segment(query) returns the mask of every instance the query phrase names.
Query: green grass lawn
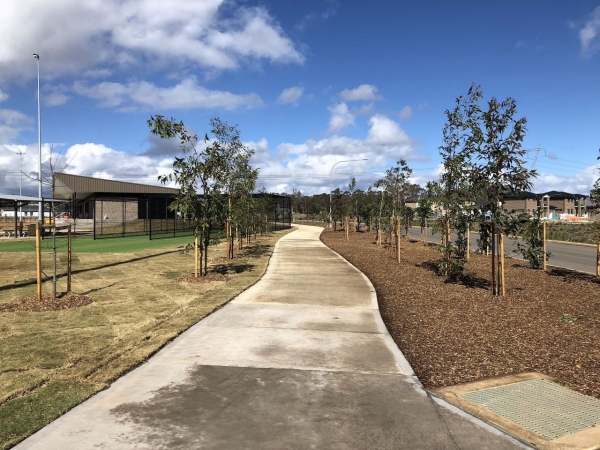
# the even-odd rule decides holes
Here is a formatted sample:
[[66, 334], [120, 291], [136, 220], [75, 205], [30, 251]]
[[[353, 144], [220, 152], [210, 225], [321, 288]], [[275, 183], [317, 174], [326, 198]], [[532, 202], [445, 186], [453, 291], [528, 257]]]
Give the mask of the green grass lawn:
[[[151, 240], [146, 236], [133, 236], [97, 239], [95, 241], [91, 236], [73, 237], [73, 252], [82, 253], [128, 253], [143, 250], [184, 246], [189, 243], [193, 242], [193, 236], [188, 236], [172, 238], [156, 239]], [[25, 239], [6, 239], [0, 240], [0, 254], [6, 252], [29, 252], [35, 250], [35, 240], [31, 238]], [[67, 248], [67, 239], [63, 235], [57, 238], [57, 252], [66, 252]], [[52, 237], [46, 237], [42, 242], [42, 252], [48, 252], [52, 251]], [[215, 239], [220, 237], [220, 231], [214, 231], [211, 238]]]
[[[225, 242], [213, 246], [209, 250], [209, 271], [227, 275], [227, 280], [198, 283], [178, 282], [177, 277], [193, 273], [193, 252], [179, 252], [176, 248], [192, 241], [190, 237], [150, 241], [146, 236], [95, 240], [89, 238], [78, 238], [74, 240], [73, 291], [91, 297], [92, 303], [80, 307], [40, 312], [21, 311], [0, 312], [0, 450], [9, 448], [93, 394], [107, 387], [117, 378], [138, 365], [182, 332], [256, 282], [265, 271], [276, 241], [292, 229], [263, 236], [249, 244], [231, 260], [225, 259]], [[10, 242], [3, 241], [0, 245], [0, 304], [16, 301], [36, 293], [35, 256], [31, 249], [32, 241]], [[49, 274], [52, 267], [52, 254], [46, 251], [42, 256], [42, 268]], [[67, 255], [61, 254], [57, 262], [59, 276], [65, 273]], [[57, 281], [57, 292], [64, 292], [67, 278], [60, 276]], [[42, 287], [45, 294], [52, 291], [51, 280], [46, 280]], [[12, 253], [2, 253], [9, 248]]]

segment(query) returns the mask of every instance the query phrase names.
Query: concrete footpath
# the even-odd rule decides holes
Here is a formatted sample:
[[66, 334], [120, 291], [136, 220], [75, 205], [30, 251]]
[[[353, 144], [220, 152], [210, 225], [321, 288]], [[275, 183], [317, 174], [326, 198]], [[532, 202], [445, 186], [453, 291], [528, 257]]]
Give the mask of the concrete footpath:
[[471, 449], [475, 450], [527, 448], [497, 431], [436, 403], [424, 392], [381, 321], [373, 287], [365, 276], [319, 241], [320, 227], [299, 226], [298, 230], [283, 237], [276, 246], [267, 272], [261, 280], [222, 309], [195, 325], [141, 366], [18, 445], [16, 449], [211, 449], [226, 450], [249, 449]]

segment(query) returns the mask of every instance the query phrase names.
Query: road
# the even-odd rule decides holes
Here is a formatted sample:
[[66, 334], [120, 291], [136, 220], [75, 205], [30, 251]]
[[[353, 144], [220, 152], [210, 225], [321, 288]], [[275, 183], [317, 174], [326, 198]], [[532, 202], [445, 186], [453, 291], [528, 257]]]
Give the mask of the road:
[[[551, 255], [548, 261], [548, 265], [570, 269], [588, 273], [595, 274], [596, 262], [596, 248], [591, 246], [561, 243], [553, 241], [547, 243], [547, 250]], [[519, 253], [512, 252], [517, 249], [516, 242], [511, 239], [505, 239], [505, 250], [507, 255], [518, 259], [522, 259]], [[471, 233], [471, 248], [474, 252], [477, 248], [478, 233]], [[416, 227], [412, 227], [410, 233], [412, 239], [420, 239], [420, 228]], [[434, 242], [439, 243], [440, 238], [440, 234], [432, 235], [430, 229], [428, 235], [429, 242]]]

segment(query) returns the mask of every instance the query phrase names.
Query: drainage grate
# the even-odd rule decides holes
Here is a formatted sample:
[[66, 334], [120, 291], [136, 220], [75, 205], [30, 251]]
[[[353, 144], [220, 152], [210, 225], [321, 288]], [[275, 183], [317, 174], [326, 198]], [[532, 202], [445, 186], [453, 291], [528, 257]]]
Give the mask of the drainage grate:
[[568, 434], [580, 431], [600, 424], [600, 400], [584, 395], [543, 379], [536, 379], [465, 393], [462, 397], [488, 409], [498, 415], [505, 418], [550, 440]]

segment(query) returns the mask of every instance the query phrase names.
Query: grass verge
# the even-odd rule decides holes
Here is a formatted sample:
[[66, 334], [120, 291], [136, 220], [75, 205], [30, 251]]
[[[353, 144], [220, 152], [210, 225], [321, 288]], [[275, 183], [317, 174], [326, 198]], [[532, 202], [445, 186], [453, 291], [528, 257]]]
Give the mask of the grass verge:
[[[211, 247], [209, 255], [209, 270], [226, 275], [229, 280], [198, 283], [179, 283], [176, 277], [193, 271], [193, 255], [180, 250], [175, 240], [163, 240], [163, 247], [132, 252], [96, 253], [79, 252], [74, 266], [73, 291], [90, 296], [94, 302], [84, 307], [42, 312], [0, 312], [0, 413], [0, 449], [9, 448], [141, 363], [175, 337], [224, 304], [258, 280], [266, 269], [274, 243], [290, 230], [276, 232], [252, 242], [231, 261], [224, 258], [224, 243]], [[34, 253], [22, 251], [0, 259], [0, 302], [9, 302], [35, 293]], [[43, 255], [43, 268], [51, 267], [51, 253]], [[60, 277], [57, 291], [65, 290], [66, 280]], [[43, 292], [51, 292], [50, 282], [44, 282]], [[58, 260], [59, 272], [64, 271], [63, 263]], [[115, 239], [123, 244], [126, 239]]]

